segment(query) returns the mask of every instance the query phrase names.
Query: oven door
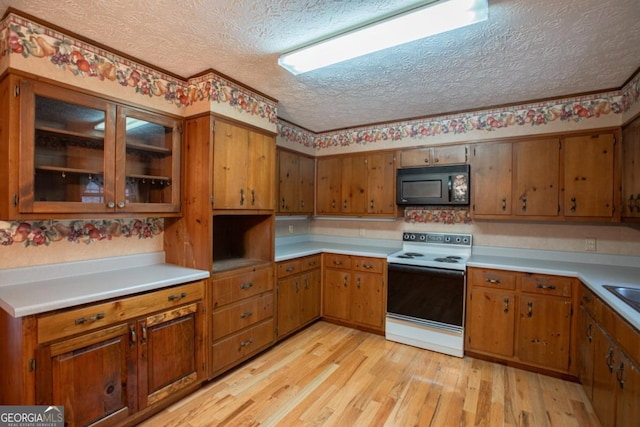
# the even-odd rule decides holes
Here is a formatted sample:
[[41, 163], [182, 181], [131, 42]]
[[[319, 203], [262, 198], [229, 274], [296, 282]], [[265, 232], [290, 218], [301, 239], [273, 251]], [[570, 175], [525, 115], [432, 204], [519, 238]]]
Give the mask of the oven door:
[[466, 279], [464, 271], [444, 269], [389, 263], [388, 271], [387, 316], [422, 323], [435, 324], [440, 327], [462, 330], [464, 319], [465, 287]]

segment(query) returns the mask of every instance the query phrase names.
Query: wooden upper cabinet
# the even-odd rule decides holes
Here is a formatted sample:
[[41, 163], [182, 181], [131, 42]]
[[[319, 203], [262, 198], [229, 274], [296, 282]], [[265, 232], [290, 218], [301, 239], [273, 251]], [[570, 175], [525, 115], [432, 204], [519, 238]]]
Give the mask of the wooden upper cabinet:
[[25, 214], [66, 214], [111, 213], [180, 213], [181, 144], [182, 120], [121, 105], [71, 90], [40, 82], [27, 80], [6, 79], [3, 83], [14, 87], [18, 102], [21, 127], [19, 137], [9, 139], [21, 145], [12, 152], [20, 155], [18, 176], [19, 190], [14, 190], [13, 203], [17, 210], [13, 216]]
[[260, 133], [247, 128], [220, 120], [216, 120], [214, 130], [213, 168], [213, 209], [241, 209], [272, 210], [274, 201], [275, 144], [273, 136]]
[[540, 140], [530, 140], [514, 143], [513, 150], [513, 201], [515, 205], [513, 211], [516, 215], [525, 216], [559, 216], [559, 195], [560, 145], [558, 138]]
[[636, 219], [640, 218], [640, 118], [636, 120], [624, 128], [622, 134], [622, 201], [622, 210], [621, 214], [623, 218], [632, 218]]
[[512, 143], [506, 142], [504, 143], [483, 143], [477, 144], [472, 148], [471, 165], [471, 184], [472, 210], [475, 215], [510, 215], [512, 203]]
[[395, 156], [393, 152], [378, 152], [371, 154], [324, 158], [318, 159], [317, 168], [318, 172], [317, 203], [316, 210], [318, 214], [367, 215], [394, 215], [396, 210], [395, 197]]
[[423, 147], [405, 150], [400, 152], [400, 167], [436, 166], [440, 165], [461, 164], [467, 163], [468, 159], [468, 145], [448, 145], [446, 146]]
[[278, 161], [278, 186], [277, 213], [298, 214], [312, 214], [314, 210], [315, 168], [315, 162], [313, 158], [287, 150], [277, 149]]
[[615, 136], [613, 132], [604, 132], [565, 137], [563, 142], [564, 156], [564, 216], [569, 217], [613, 218], [615, 214], [616, 194], [616, 179], [614, 174], [616, 166], [615, 143]]
[[341, 212], [341, 187], [342, 159], [338, 157], [328, 157], [317, 159], [317, 188], [316, 211], [319, 214], [335, 214]]

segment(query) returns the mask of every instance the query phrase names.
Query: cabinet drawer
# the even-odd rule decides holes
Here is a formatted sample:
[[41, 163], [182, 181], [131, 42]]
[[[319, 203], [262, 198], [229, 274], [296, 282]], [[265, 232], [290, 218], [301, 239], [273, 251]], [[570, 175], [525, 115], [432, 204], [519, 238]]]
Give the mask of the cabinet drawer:
[[295, 260], [283, 261], [277, 263], [277, 272], [278, 278], [283, 278], [295, 274], [299, 273], [301, 270], [301, 263], [300, 259], [293, 259]]
[[212, 288], [212, 307], [216, 308], [234, 302], [257, 295], [266, 291], [273, 289], [274, 285], [273, 268], [268, 268], [213, 281]]
[[274, 336], [274, 325], [272, 319], [252, 327], [237, 334], [224, 339], [213, 345], [213, 372], [219, 372], [235, 362], [263, 348], [273, 342]]
[[48, 315], [38, 316], [37, 325], [39, 344], [108, 326], [124, 321], [149, 314], [153, 312], [203, 299], [204, 293], [203, 281], [191, 284], [168, 288], [132, 297], [125, 298], [64, 311]]
[[325, 253], [324, 256], [324, 266], [329, 268], [351, 269], [351, 257], [348, 255]]
[[593, 292], [583, 284], [581, 284], [578, 298], [581, 305], [584, 306], [588, 313], [589, 313], [593, 316], [595, 316], [594, 312], [594, 308], [595, 302], [597, 298]]
[[320, 267], [321, 265], [321, 255], [315, 255], [311, 256], [305, 257], [301, 259], [301, 267], [302, 271], [305, 271]]
[[522, 292], [559, 296], [566, 297], [571, 297], [572, 293], [572, 286], [573, 278], [535, 274], [525, 274], [520, 277], [520, 288]]
[[273, 292], [260, 296], [242, 301], [228, 306], [219, 311], [213, 313], [213, 328], [212, 332], [213, 340], [216, 340], [273, 316]]
[[383, 273], [384, 269], [385, 260], [381, 258], [357, 257], [353, 257], [354, 270], [367, 272], [378, 273]]
[[477, 286], [513, 290], [515, 290], [516, 278], [517, 277], [516, 273], [500, 270], [470, 268], [469, 271], [469, 280], [472, 286]]

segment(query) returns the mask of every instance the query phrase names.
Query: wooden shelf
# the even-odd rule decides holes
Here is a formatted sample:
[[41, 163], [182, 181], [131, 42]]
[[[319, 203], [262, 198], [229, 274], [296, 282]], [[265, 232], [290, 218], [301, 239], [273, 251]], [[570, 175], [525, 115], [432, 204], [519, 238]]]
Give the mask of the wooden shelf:
[[77, 132], [61, 129], [43, 126], [36, 126], [36, 131], [40, 131], [55, 134], [61, 136], [66, 136], [75, 138], [86, 139], [103, 143], [104, 141], [104, 136], [91, 135], [87, 133]]
[[50, 166], [36, 166], [36, 170], [51, 172], [70, 173], [80, 174], [95, 175], [101, 175], [104, 173], [101, 171], [92, 170], [73, 168], [64, 167]]
[[159, 153], [166, 154], [170, 154], [171, 150], [164, 147], [160, 147], [144, 144], [127, 142], [126, 145], [127, 149], [131, 149], [149, 152]]
[[158, 176], [146, 175], [133, 174], [125, 176], [128, 178], [141, 179], [148, 180], [169, 181], [171, 181], [171, 178], [167, 176]]

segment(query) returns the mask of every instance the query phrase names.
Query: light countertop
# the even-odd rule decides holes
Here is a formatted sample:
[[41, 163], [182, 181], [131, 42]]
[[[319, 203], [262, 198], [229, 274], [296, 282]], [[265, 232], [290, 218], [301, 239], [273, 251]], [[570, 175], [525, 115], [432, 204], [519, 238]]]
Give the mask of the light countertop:
[[209, 271], [187, 268], [165, 263], [164, 251], [151, 253], [21, 268], [0, 270], [0, 307], [15, 318], [97, 301], [159, 289], [170, 286], [208, 278]]
[[604, 301], [637, 329], [640, 330], [640, 314], [627, 304], [605, 288], [604, 285], [624, 286], [640, 289], [640, 257], [549, 251], [513, 249], [506, 248], [474, 247], [472, 256], [467, 263], [467, 267], [476, 267], [555, 275], [577, 277]]
[[348, 238], [327, 236], [309, 235], [299, 235], [301, 236], [287, 237], [276, 239], [275, 256], [275, 261], [277, 262], [299, 257], [317, 254], [324, 252], [361, 256], [385, 258], [390, 254], [401, 249], [402, 245], [402, 241], [396, 241], [376, 239], [358, 238]]

